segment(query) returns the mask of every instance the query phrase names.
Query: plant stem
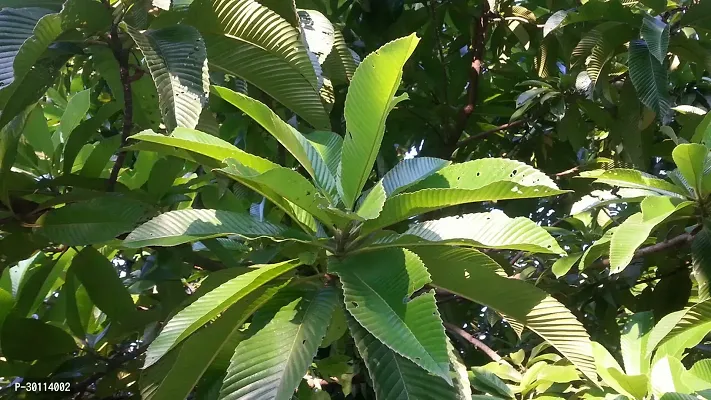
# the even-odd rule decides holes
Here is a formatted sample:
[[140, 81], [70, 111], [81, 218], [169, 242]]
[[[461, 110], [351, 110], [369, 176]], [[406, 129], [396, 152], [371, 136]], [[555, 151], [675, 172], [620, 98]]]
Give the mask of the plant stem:
[[463, 329], [457, 326], [450, 323], [445, 322], [444, 326], [446, 330], [452, 333], [455, 333], [471, 344], [475, 347], [483, 352], [488, 356], [495, 362], [499, 362], [503, 359], [495, 351], [485, 344], [467, 332]]

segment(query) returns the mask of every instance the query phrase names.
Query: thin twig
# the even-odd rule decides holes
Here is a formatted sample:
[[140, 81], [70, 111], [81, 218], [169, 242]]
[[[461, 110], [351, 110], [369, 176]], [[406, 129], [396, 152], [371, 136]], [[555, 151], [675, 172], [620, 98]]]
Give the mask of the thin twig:
[[519, 126], [529, 121], [525, 119], [522, 119], [498, 126], [489, 130], [478, 133], [457, 142], [457, 148], [460, 148], [476, 140], [494, 133], [504, 130]]
[[[120, 78], [123, 89], [124, 104], [123, 123], [120, 148], [116, 160], [109, 177], [107, 191], [112, 192], [115, 188], [119, 173], [125, 162], [127, 154], [125, 147], [132, 130], [133, 124], [133, 109], [131, 79], [129, 65], [129, 51], [123, 48], [118, 32], [118, 23], [112, 23], [109, 38], [109, 44], [112, 50], [113, 54], [119, 65]], [[111, 7], [109, 3], [105, 1], [106, 7]]]
[[483, 352], [495, 362], [499, 362], [503, 359], [495, 351], [485, 344], [479, 340], [474, 337], [463, 329], [457, 326], [450, 323], [445, 322], [444, 325], [447, 330], [452, 333], [455, 333], [474, 346]]

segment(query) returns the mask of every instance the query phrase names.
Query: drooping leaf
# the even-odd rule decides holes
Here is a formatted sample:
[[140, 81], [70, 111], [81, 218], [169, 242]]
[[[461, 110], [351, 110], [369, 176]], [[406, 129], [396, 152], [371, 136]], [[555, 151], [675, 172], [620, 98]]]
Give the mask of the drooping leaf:
[[664, 63], [668, 49], [669, 43], [669, 26], [660, 19], [645, 15], [643, 20], [643, 24], [640, 31], [642, 37], [646, 42], [650, 52], [660, 63]]
[[123, 233], [128, 232], [135, 228], [138, 223], [152, 211], [149, 205], [129, 198], [118, 196], [103, 196], [83, 202], [74, 203], [49, 211], [37, 220], [37, 232], [54, 242], [73, 246], [95, 244], [108, 241]]
[[200, 330], [180, 344], [165, 357], [149, 368], [143, 371], [140, 381], [142, 398], [146, 400], [168, 400], [187, 397], [202, 376], [220, 353], [225, 352], [234, 353], [234, 347], [246, 336], [239, 330], [251, 315], [270, 300], [284, 285], [260, 289], [242, 299], [228, 309], [213, 323]]
[[278, 294], [274, 302], [264, 306], [255, 317], [248, 332], [251, 336], [239, 343], [232, 358], [220, 392], [219, 400], [229, 400], [247, 398], [268, 398], [278, 400], [289, 400], [309, 367], [325, 334], [330, 319], [338, 300], [337, 292], [334, 287], [327, 287], [317, 290], [310, 288], [283, 299]]
[[340, 170], [342, 192], [342, 199], [347, 209], [352, 209], [356, 199], [370, 174], [383, 138], [387, 116], [397, 102], [394, 97], [400, 85], [403, 66], [414, 50], [419, 40], [413, 33], [413, 35], [390, 42], [368, 56], [360, 65], [355, 73], [347, 94], [345, 103], [346, 135], [344, 142]]
[[[643, 104], [656, 112], [659, 119], [663, 118], [669, 113], [670, 107], [670, 103], [668, 97], [668, 89], [667, 70], [652, 52], [645, 41], [639, 40], [634, 40], [630, 42], [629, 51], [629, 59], [628, 61], [630, 78]], [[660, 49], [654, 49], [656, 52]]]
[[386, 249], [359, 254], [342, 260], [333, 258], [329, 260], [328, 270], [339, 275], [343, 288], [346, 308], [359, 324], [388, 347], [431, 373], [451, 382], [444, 329], [437, 310], [433, 292], [429, 292], [411, 299], [414, 292], [430, 282], [430, 275], [416, 254], [404, 249]]
[[211, 69], [237, 75], [265, 92], [306, 120], [317, 129], [329, 129], [329, 120], [318, 94], [317, 80], [311, 61], [301, 38], [301, 34], [298, 29], [273, 11], [253, 0], [195, 0], [190, 8], [188, 21], [199, 29], [206, 43], [209, 62]]
[[237, 235], [249, 238], [262, 237], [269, 237], [278, 239], [291, 234], [288, 228], [265, 221], [260, 221], [247, 214], [218, 210], [196, 209], [188, 209], [172, 211], [162, 214], [143, 224], [130, 233], [123, 242], [123, 246], [130, 248], [137, 248], [149, 246], [174, 246], [199, 240], [232, 235]]
[[366, 246], [372, 248], [400, 246], [455, 245], [461, 245], [497, 249], [506, 249], [555, 254], [561, 254], [565, 253], [554, 239], [547, 231], [530, 220], [522, 217], [511, 218], [500, 212], [466, 214], [443, 218], [413, 225], [402, 234], [386, 234], [367, 242]]
[[557, 349], [588, 377], [595, 379], [595, 370], [590, 339], [584, 327], [567, 308], [542, 290], [523, 281], [507, 278], [499, 274], [500, 266], [493, 260], [481, 252], [470, 249], [436, 246], [432, 247], [419, 247], [414, 250], [425, 264], [432, 277], [432, 285], [458, 295], [480, 304], [488, 306], [523, 324], [535, 332]]
[[254, 270], [238, 276], [228, 281], [201, 297], [179, 312], [168, 321], [157, 338], [149, 346], [143, 368], [147, 368], [155, 363], [169, 351], [201, 327], [231, 306], [273, 280], [302, 264], [298, 259], [275, 264], [255, 266]]
[[383, 176], [383, 183], [387, 196], [391, 197], [437, 172], [452, 163], [449, 161], [431, 157], [415, 157], [417, 158], [407, 159], [400, 162]]
[[226, 101], [240, 109], [256, 121], [282, 144], [301, 164], [315, 181], [329, 194], [337, 194], [335, 177], [320, 154], [308, 140], [298, 131], [289, 124], [282, 120], [270, 109], [262, 103], [247, 96], [222, 87], [214, 87], [213, 92]]
[[126, 30], [133, 39], [144, 56], [149, 70], [152, 76], [158, 92], [160, 107], [164, 122], [170, 132], [178, 126], [193, 129], [197, 126], [203, 107], [207, 104], [209, 90], [209, 80], [207, 58], [207, 54], [204, 41], [196, 29], [187, 25], [175, 25], [161, 29], [142, 32], [126, 25]]
[[[348, 325], [360, 355], [365, 362], [376, 394], [376, 399], [401, 400], [401, 399], [454, 400], [471, 399], [466, 394], [458, 391], [455, 387], [451, 386], [441, 379], [428, 373], [413, 362], [395, 352], [372, 335], [352, 318], [348, 318]], [[467, 388], [470, 383], [466, 382]]]
[[688, 207], [693, 206], [693, 202], [685, 201], [681, 201], [667, 197], [657, 196], [651, 196], [643, 200], [641, 204], [642, 212], [633, 215], [626, 219], [616, 230], [612, 236], [610, 244], [610, 259], [611, 273], [616, 273], [621, 271], [631, 262], [638, 247], [641, 246], [651, 233], [657, 226], [676, 213]]
[[640, 171], [629, 169], [613, 169], [609, 170], [600, 170], [584, 172], [580, 174], [581, 177], [594, 178], [596, 183], [604, 183], [609, 185], [630, 188], [650, 190], [665, 196], [684, 198], [685, 196], [683, 190], [670, 182], [663, 180], [651, 175]]

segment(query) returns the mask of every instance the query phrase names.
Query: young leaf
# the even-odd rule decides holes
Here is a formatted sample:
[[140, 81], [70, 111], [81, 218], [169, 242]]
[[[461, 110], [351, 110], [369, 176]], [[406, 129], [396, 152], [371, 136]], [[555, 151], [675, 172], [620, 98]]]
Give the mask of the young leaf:
[[641, 312], [631, 316], [623, 328], [620, 340], [620, 347], [626, 373], [629, 375], [645, 375], [649, 372], [650, 362], [649, 356], [647, 352], [647, 344], [650, 332], [654, 324], [654, 317], [652, 312]]
[[419, 247], [415, 251], [424, 263], [432, 277], [432, 285], [458, 295], [480, 304], [488, 306], [523, 324], [535, 332], [557, 349], [588, 377], [595, 379], [595, 372], [590, 339], [584, 327], [567, 308], [542, 290], [525, 282], [500, 275], [500, 266], [493, 260], [481, 252], [471, 249], [434, 246], [430, 247]]
[[341, 279], [346, 307], [356, 320], [375, 337], [393, 350], [431, 373], [441, 377], [451, 383], [445, 333], [436, 307], [433, 291], [411, 299], [414, 292], [430, 282], [430, 277], [420, 259], [413, 253], [404, 249], [385, 249], [361, 254], [340, 260], [334, 258], [329, 261], [329, 271], [338, 274]]
[[634, 375], [630, 373], [626, 375], [615, 359], [603, 346], [596, 342], [593, 342], [593, 351], [595, 358], [595, 365], [598, 373], [605, 383], [611, 387], [619, 393], [634, 399], [640, 398], [644, 398], [647, 392], [648, 379], [646, 375]]
[[355, 202], [370, 174], [382, 141], [387, 117], [394, 105], [394, 96], [400, 85], [403, 67], [415, 48], [420, 39], [413, 35], [390, 42], [368, 56], [357, 69], [347, 94], [345, 104], [345, 114], [347, 134], [344, 141], [340, 170], [342, 192], [342, 199], [347, 209], [352, 209]]
[[278, 400], [290, 400], [304, 375], [307, 371], [325, 335], [332, 314], [339, 300], [335, 287], [325, 287], [318, 290], [311, 288], [277, 295], [273, 301], [263, 307], [254, 318], [247, 334], [251, 336], [239, 343], [230, 362], [219, 396], [219, 400], [229, 400], [245, 398], [266, 398]]
[[604, 183], [613, 186], [618, 186], [628, 188], [651, 190], [663, 196], [685, 198], [684, 190], [669, 182], [644, 172], [630, 169], [611, 169], [609, 170], [599, 170], [583, 172], [579, 175], [584, 178], [596, 178], [595, 183]]
[[365, 220], [376, 219], [380, 215], [386, 200], [386, 193], [383, 185], [383, 181], [381, 180], [369, 191], [362, 202], [358, 207], [357, 214]]
[[709, 151], [705, 146], [698, 144], [682, 144], [675, 147], [672, 153], [672, 156], [680, 172], [685, 179], [692, 187], [698, 197], [702, 197], [706, 195], [706, 190], [711, 189], [704, 187], [705, 164]]
[[155, 363], [169, 351], [201, 327], [237, 302], [280, 276], [301, 265], [300, 260], [293, 260], [275, 264], [254, 266], [258, 268], [228, 281], [201, 297], [179, 312], [167, 322], [160, 334], [149, 346], [143, 368], [147, 368]]
[[175, 25], [160, 29], [141, 32], [127, 25], [125, 29], [133, 39], [144, 56], [158, 92], [160, 107], [164, 123], [170, 132], [177, 127], [194, 129], [197, 125], [203, 106], [207, 104], [209, 89], [209, 79], [206, 50], [204, 41], [196, 29], [187, 25]]
[[279, 238], [290, 235], [288, 228], [265, 221], [260, 221], [247, 214], [219, 210], [191, 209], [173, 211], [162, 214], [143, 224], [130, 233], [123, 242], [123, 246], [130, 248], [139, 248], [149, 246], [174, 246], [199, 240], [232, 235], [238, 235], [249, 238], [262, 237], [268, 237]]

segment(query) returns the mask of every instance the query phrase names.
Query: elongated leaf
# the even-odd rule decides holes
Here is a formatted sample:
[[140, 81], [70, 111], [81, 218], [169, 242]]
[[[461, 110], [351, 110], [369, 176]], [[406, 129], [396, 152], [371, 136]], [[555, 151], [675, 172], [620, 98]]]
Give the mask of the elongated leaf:
[[9, 209], [12, 209], [9, 196], [10, 185], [9, 184], [9, 177], [17, 156], [17, 148], [22, 132], [24, 131], [31, 108], [27, 108], [21, 113], [13, 118], [8, 125], [0, 127], [0, 202], [4, 203]]
[[92, 247], [85, 247], [72, 261], [71, 270], [77, 277], [86, 290], [93, 303], [111, 319], [122, 324], [130, 324], [135, 321], [137, 310], [129, 293], [119, 277], [116, 269], [107, 258]]
[[684, 198], [685, 196], [683, 190], [670, 182], [663, 180], [651, 175], [640, 171], [629, 169], [612, 169], [610, 170], [600, 170], [584, 172], [580, 174], [581, 177], [596, 178], [596, 183], [604, 183], [613, 186], [650, 190], [665, 196]]
[[642, 212], [633, 215], [627, 219], [617, 228], [612, 237], [610, 244], [610, 259], [611, 273], [617, 273], [621, 271], [632, 261], [636, 249], [643, 244], [651, 233], [656, 227], [674, 214], [688, 207], [693, 206], [693, 202], [685, 201], [659, 196], [651, 196], [642, 201], [641, 206]]
[[387, 196], [383, 185], [383, 181], [381, 180], [370, 190], [358, 208], [357, 213], [359, 216], [366, 220], [378, 218], [386, 201]]
[[383, 183], [387, 196], [390, 197], [402, 191], [426, 178], [452, 163], [450, 161], [429, 157], [415, 157], [417, 158], [407, 159], [400, 162], [383, 176]]
[[590, 338], [582, 325], [566, 307], [540, 289], [523, 281], [507, 278], [499, 274], [500, 266], [490, 258], [481, 252], [471, 249], [437, 246], [426, 248], [420, 247], [414, 250], [426, 265], [432, 277], [432, 284], [436, 286], [480, 304], [488, 306], [525, 325], [551, 344], [588, 377], [595, 380], [595, 369]]
[[[250, 187], [278, 205], [282, 203], [279, 198], [275, 198], [269, 193], [274, 193], [306, 211], [330, 226], [334, 224], [329, 215], [323, 211], [329, 204], [328, 200], [305, 178], [296, 171], [283, 167], [274, 168], [263, 173], [259, 173], [241, 164], [228, 159], [228, 167], [215, 170]], [[263, 188], [269, 191], [260, 190]]]
[[657, 347], [666, 343], [683, 334], [687, 331], [702, 326], [708, 326], [709, 331], [711, 331], [711, 300], [706, 300], [692, 306], [676, 312], [667, 315], [656, 324], [649, 335], [647, 350], [647, 354], [651, 354]]
[[296, 113], [318, 129], [329, 129], [329, 120], [319, 96], [315, 72], [298, 28], [282, 18], [273, 11], [253, 0], [195, 0], [192, 5], [189, 14], [188, 21], [199, 29], [205, 40], [210, 68], [239, 76], [259, 88]]
[[0, 336], [0, 340], [3, 344], [3, 356], [8, 359], [15, 360], [33, 361], [38, 359], [54, 357], [70, 353], [76, 350], [76, 344], [71, 336], [59, 327], [31, 318], [19, 318], [15, 316], [8, 316], [2, 326], [2, 332]]
[[646, 350], [649, 334], [654, 324], [654, 317], [652, 312], [641, 312], [631, 316], [623, 329], [620, 339], [620, 347], [624, 364], [625, 370], [628, 375], [645, 375], [649, 372], [650, 364], [650, 360]]
[[69, 100], [64, 113], [61, 118], [60, 123], [61, 141], [64, 143], [68, 142], [74, 129], [78, 127], [90, 108], [91, 102], [91, 90], [87, 89], [73, 95]]
[[337, 194], [335, 177], [320, 154], [306, 138], [289, 124], [282, 120], [268, 107], [262, 103], [247, 96], [222, 87], [214, 87], [213, 92], [226, 101], [240, 109], [256, 121], [282, 144], [301, 164], [311, 176], [327, 194]]
[[[332, 132], [320, 131], [316, 131], [306, 135], [306, 138], [316, 150], [324, 161], [332, 175], [332, 176], [336, 177], [338, 172], [338, 167], [340, 164], [343, 139], [340, 135]], [[341, 183], [336, 182], [337, 185]]]
[[130, 233], [123, 242], [123, 246], [130, 248], [137, 248], [149, 246], [174, 246], [199, 240], [232, 235], [238, 235], [249, 238], [262, 237], [270, 237], [276, 240], [292, 234], [288, 228], [265, 221], [260, 221], [247, 214], [219, 210], [191, 209], [173, 211], [162, 214], [143, 224]]
[[374, 248], [400, 246], [421, 246], [446, 244], [499, 249], [519, 250], [552, 254], [561, 254], [565, 253], [554, 239], [547, 231], [530, 220], [522, 217], [510, 218], [501, 212], [491, 212], [489, 213], [477, 213], [443, 218], [413, 225], [402, 234], [386, 234], [367, 243], [367, 247]]
[[164, 122], [170, 132], [178, 126], [194, 129], [197, 125], [202, 109], [206, 105], [209, 91], [209, 80], [206, 48], [203, 39], [195, 28], [185, 25], [174, 25], [166, 28], [141, 32], [126, 25], [126, 30], [133, 39], [144, 56], [158, 92], [160, 107]]
[[356, 199], [370, 174], [383, 138], [387, 116], [395, 104], [394, 97], [400, 85], [403, 66], [414, 50], [419, 40], [414, 34], [408, 37], [396, 40], [385, 45], [367, 57], [356, 70], [345, 101], [345, 114], [347, 134], [344, 141], [340, 172], [342, 191], [342, 199], [347, 209], [352, 209]]
[[706, 159], [709, 153], [708, 149], [704, 146], [699, 144], [682, 144], [675, 147], [672, 153], [672, 156], [681, 174], [689, 185], [693, 188], [697, 197], [705, 196], [710, 188], [705, 187], [705, 165]]
[[346, 85], [350, 83], [360, 61], [360, 59], [355, 52], [348, 48], [342, 33], [339, 29], [334, 29], [334, 43], [333, 48], [323, 64], [323, 68], [326, 75], [330, 78], [334, 85]]
[[291, 296], [285, 305], [282, 298], [275, 298], [275, 302], [267, 305], [256, 315], [248, 332], [251, 336], [239, 343], [231, 360], [220, 394], [219, 399], [226, 400], [249, 398], [266, 398], [278, 400], [290, 400], [309, 367], [327, 330], [329, 321], [338, 301], [337, 293], [334, 287], [326, 287], [319, 290], [304, 290]]
[[[199, 131], [182, 128], [176, 128], [170, 136], [161, 135], [149, 130], [134, 135], [129, 138], [152, 144], [151, 149], [195, 161], [202, 160], [193, 156], [186, 152], [204, 156], [216, 160], [218, 166], [224, 165], [224, 161], [229, 158], [237, 160], [241, 163], [257, 171], [263, 172], [279, 166], [273, 162], [246, 152], [219, 138]], [[173, 147], [188, 151], [180, 152], [170, 151]]]
[[54, 242], [73, 246], [94, 244], [108, 241], [119, 235], [130, 231], [136, 227], [140, 220], [149, 215], [152, 210], [150, 206], [144, 203], [123, 197], [113, 196], [105, 196], [83, 202], [73, 203], [57, 209], [52, 210], [42, 216], [37, 222], [37, 232]]
[[240, 329], [249, 317], [257, 310], [271, 299], [284, 285], [260, 289], [242, 299], [228, 309], [213, 323], [200, 330], [186, 340], [155, 364], [142, 372], [140, 381], [142, 398], [146, 400], [170, 400], [187, 397], [200, 378], [220, 353], [227, 352], [232, 354], [237, 343], [243, 339], [245, 335]]
[[[465, 393], [458, 391], [456, 387], [451, 386], [438, 377], [431, 375], [411, 361], [389, 348], [372, 335], [352, 318], [348, 318], [348, 325], [359, 352], [366, 364], [376, 395], [376, 399], [391, 400], [419, 399], [426, 400], [462, 400], [472, 398]], [[470, 384], [467, 378], [466, 387]]]
[[605, 383], [621, 394], [633, 399], [644, 398], [647, 392], [648, 379], [646, 375], [639, 375], [625, 374], [615, 359], [603, 346], [596, 342], [593, 342], [593, 352], [595, 359], [596, 370]]
[[414, 292], [430, 282], [430, 275], [416, 254], [404, 249], [385, 249], [377, 251], [359, 254], [342, 260], [333, 259], [329, 260], [329, 271], [340, 275], [346, 307], [360, 325], [388, 347], [431, 373], [441, 377], [451, 384], [445, 334], [432, 291], [410, 299]]
[[149, 346], [144, 364], [145, 369], [155, 363], [170, 350], [212, 319], [240, 300], [249, 295], [271, 281], [302, 264], [298, 259], [275, 264], [254, 266], [258, 269], [238, 276], [226, 282], [215, 289], [204, 295], [184, 309], [177, 313], [164, 327], [160, 334]]
[[669, 42], [669, 26], [660, 19], [645, 15], [643, 20], [643, 24], [640, 31], [642, 37], [646, 42], [650, 52], [659, 62], [663, 64], [668, 50]]
[[659, 119], [663, 118], [669, 113], [670, 107], [670, 103], [668, 98], [667, 79], [667, 70], [652, 52], [645, 41], [639, 40], [634, 40], [630, 42], [629, 51], [629, 59], [628, 61], [630, 78], [643, 104], [656, 112]]
[[708, 227], [704, 225], [704, 228], [695, 235], [691, 245], [691, 252], [693, 263], [693, 273], [698, 286], [698, 296], [701, 301], [708, 300], [711, 296], [711, 233]]

